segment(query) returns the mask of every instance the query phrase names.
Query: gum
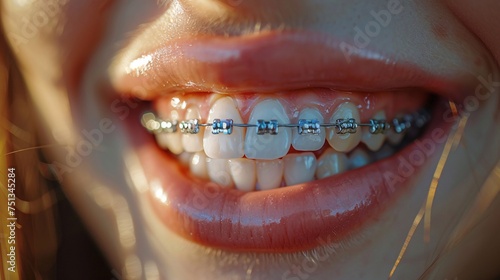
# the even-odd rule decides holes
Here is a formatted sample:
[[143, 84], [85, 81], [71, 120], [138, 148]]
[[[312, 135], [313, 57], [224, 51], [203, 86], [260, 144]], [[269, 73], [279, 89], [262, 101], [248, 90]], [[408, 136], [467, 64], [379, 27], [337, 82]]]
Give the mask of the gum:
[[[429, 97], [429, 94], [416, 90], [368, 93], [340, 92], [328, 89], [305, 89], [293, 91], [261, 94], [242, 93], [230, 95], [235, 102], [244, 122], [248, 122], [250, 114], [257, 103], [263, 100], [271, 98], [276, 99], [283, 105], [292, 123], [297, 122], [300, 111], [305, 108], [314, 108], [318, 109], [327, 122], [333, 112], [341, 103], [350, 102], [356, 104], [360, 112], [361, 120], [363, 122], [367, 121], [380, 110], [384, 110], [387, 118], [389, 120], [395, 117], [400, 113], [414, 112], [420, 108], [424, 107]], [[180, 120], [184, 119], [187, 108], [195, 107], [200, 111], [202, 122], [206, 122], [211, 105], [215, 100], [226, 95], [222, 94], [200, 93], [187, 93], [181, 94], [165, 96], [153, 101], [153, 109], [158, 113], [161, 118], [168, 119], [176, 118]]]

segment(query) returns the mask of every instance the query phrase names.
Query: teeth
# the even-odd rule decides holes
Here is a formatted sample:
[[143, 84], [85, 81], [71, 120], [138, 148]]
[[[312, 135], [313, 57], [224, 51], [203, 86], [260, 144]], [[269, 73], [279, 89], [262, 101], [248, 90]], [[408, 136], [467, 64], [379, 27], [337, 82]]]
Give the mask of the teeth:
[[[185, 151], [190, 152], [195, 152], [202, 151], [203, 149], [203, 135], [202, 133], [198, 133], [196, 134], [183, 134], [182, 137], [182, 145]], [[185, 120], [197, 119], [201, 119], [201, 116], [198, 109], [194, 107], [191, 107], [186, 110]]]
[[360, 148], [356, 148], [349, 156], [349, 169], [354, 169], [367, 165], [371, 163], [371, 159], [367, 152]]
[[179, 163], [180, 162], [183, 166], [188, 167], [191, 161], [191, 157], [193, 156], [193, 153], [183, 152], [178, 156]]
[[[292, 145], [295, 150], [304, 151], [315, 151], [320, 149], [324, 145], [325, 139], [325, 130], [321, 129], [320, 135], [306, 134], [308, 135], [300, 135], [297, 129], [292, 129]], [[318, 119], [319, 123], [323, 123], [324, 119], [320, 112], [316, 109], [312, 108], [304, 108], [300, 113], [298, 119]]]
[[[386, 134], [387, 141], [391, 144], [395, 146], [401, 143], [401, 142], [405, 135], [405, 132], [401, 133], [397, 133], [392, 129], [391, 129], [387, 131]], [[398, 118], [398, 119], [403, 117], [403, 115], [399, 114], [395, 117]]]
[[308, 182], [313, 180], [316, 170], [317, 164], [316, 159], [313, 153], [307, 152], [308, 153], [292, 154], [286, 155], [283, 159], [285, 167], [284, 170], [284, 178], [287, 186]]
[[397, 133], [392, 130], [390, 130], [386, 132], [386, 137], [388, 142], [393, 145], [396, 146], [401, 143], [401, 142], [405, 135], [405, 132], [401, 133]]
[[[359, 143], [361, 139], [361, 133], [358, 132], [356, 133], [337, 134], [334, 128], [327, 128], [326, 138], [331, 147], [340, 152], [348, 152], [355, 148]], [[331, 117], [329, 121], [330, 123], [334, 123], [338, 119], [345, 119], [354, 118], [359, 124], [360, 118], [359, 110], [352, 102], [347, 102], [340, 105], [336, 110]]]
[[[380, 149], [380, 148], [384, 142], [386, 137], [384, 133], [373, 134], [369, 132], [370, 128], [368, 127], [362, 127], [362, 137], [361, 141], [372, 151], [376, 151]], [[378, 111], [373, 117], [373, 119], [380, 120], [385, 120], [386, 116], [384, 111]]]
[[[273, 159], [280, 158], [286, 155], [291, 145], [291, 128], [280, 127], [277, 135], [258, 135], [253, 131], [248, 131], [245, 141], [245, 154], [247, 158], [254, 159]], [[277, 120], [279, 124], [289, 124], [289, 119], [283, 107], [279, 101], [270, 99], [267, 99], [257, 104], [253, 110], [248, 123], [255, 124], [260, 118], [266, 121], [273, 120]]]
[[228, 160], [226, 159], [216, 159], [207, 157], [206, 160], [207, 164], [208, 176], [212, 182], [216, 183], [223, 187], [231, 187], [233, 184], [229, 167]]
[[[211, 158], [225, 159], [242, 157], [244, 153], [243, 146], [243, 138], [244, 130], [243, 128], [235, 127], [230, 135], [222, 134], [213, 135], [211, 127], [206, 127], [204, 135], [203, 144], [204, 150], [207, 156]], [[211, 107], [208, 118], [208, 122], [210, 122], [214, 119], [232, 119], [234, 123], [243, 123], [242, 119], [238, 111], [232, 98], [228, 97], [224, 97], [217, 100]]]
[[241, 158], [239, 159], [230, 159], [228, 162], [230, 171], [235, 185], [237, 189], [244, 191], [253, 191], [256, 183], [256, 170], [255, 161], [249, 159]]
[[347, 170], [348, 168], [349, 161], [346, 154], [337, 152], [331, 148], [328, 148], [320, 157], [318, 160], [318, 164], [316, 172], [316, 176], [319, 180], [336, 174], [339, 174]]
[[191, 173], [196, 177], [203, 179], [207, 179], [209, 178], [207, 168], [207, 161], [206, 156], [204, 152], [198, 152], [192, 155], [189, 165]]
[[260, 190], [265, 190], [277, 188], [281, 185], [283, 174], [284, 168], [283, 159], [276, 159], [274, 160], [257, 160], [256, 163], [257, 175], [257, 179], [258, 185]]
[[[165, 133], [157, 134], [155, 135], [156, 139], [157, 142], [160, 147], [164, 149], [167, 149], [174, 154], [178, 155], [182, 153], [184, 151], [181, 140], [182, 134], [178, 130], [174, 133]], [[177, 120], [179, 119], [177, 111], [173, 110], [170, 114], [170, 118], [164, 118], [166, 119]]]
[[374, 160], [376, 161], [384, 159], [394, 154], [395, 153], [395, 149], [390, 145], [386, 143], [374, 154]]

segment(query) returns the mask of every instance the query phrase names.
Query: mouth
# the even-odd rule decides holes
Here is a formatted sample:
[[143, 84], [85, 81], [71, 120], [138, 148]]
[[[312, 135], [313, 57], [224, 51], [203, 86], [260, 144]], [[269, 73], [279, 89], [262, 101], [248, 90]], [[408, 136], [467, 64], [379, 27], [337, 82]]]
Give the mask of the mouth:
[[114, 88], [127, 97], [139, 98], [149, 109], [127, 124], [150, 187], [149, 199], [156, 213], [166, 226], [184, 238], [206, 246], [229, 250], [264, 252], [296, 252], [344, 240], [370, 224], [403, 193], [415, 187], [411, 179], [418, 176], [421, 168], [431, 163], [430, 158], [441, 149], [450, 126], [443, 119], [443, 105], [450, 100], [459, 101], [462, 92], [471, 91], [470, 83], [458, 71], [437, 76], [403, 63], [365, 51], [345, 56], [339, 44], [324, 36], [296, 33], [267, 33], [233, 38], [201, 38], [177, 41], [124, 61], [120, 78], [114, 80]]

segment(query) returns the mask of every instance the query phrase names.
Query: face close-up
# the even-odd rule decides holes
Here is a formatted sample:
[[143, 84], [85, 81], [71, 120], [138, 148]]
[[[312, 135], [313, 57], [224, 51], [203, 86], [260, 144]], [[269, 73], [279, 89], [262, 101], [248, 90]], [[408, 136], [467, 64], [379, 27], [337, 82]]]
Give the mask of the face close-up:
[[[495, 279], [500, 276], [500, 200], [497, 194], [500, 189], [500, 38], [499, 1], [313, 0], [149, 0], [143, 1], [1, 0], [0, 19], [7, 46], [6, 55], [17, 70], [32, 117], [30, 134], [36, 135], [40, 154], [64, 195], [83, 222], [117, 279], [140, 279]], [[22, 91], [9, 92], [10, 116], [23, 115], [23, 108], [14, 106]]]

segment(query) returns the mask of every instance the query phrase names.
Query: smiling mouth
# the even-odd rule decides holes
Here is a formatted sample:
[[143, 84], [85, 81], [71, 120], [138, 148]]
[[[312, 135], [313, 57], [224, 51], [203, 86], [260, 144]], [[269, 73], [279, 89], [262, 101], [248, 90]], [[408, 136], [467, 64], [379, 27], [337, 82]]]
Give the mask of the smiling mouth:
[[[207, 246], [240, 251], [277, 252], [291, 252], [308, 249], [345, 239], [367, 226], [403, 192], [411, 189], [410, 178], [419, 176], [419, 171], [442, 146], [449, 127], [440, 117], [442, 100], [454, 99], [468, 89], [464, 79], [447, 76], [437, 77], [408, 65], [388, 66], [387, 59], [380, 61], [369, 57], [355, 56], [348, 63], [328, 37], [328, 45], [315, 35], [273, 33], [247, 37], [195, 39], [173, 43], [132, 60], [124, 67], [122, 77], [113, 83], [118, 91], [151, 103], [151, 111], [138, 116], [142, 123], [128, 122], [129, 131], [150, 186], [149, 198], [156, 213], [167, 227], [185, 238]], [[315, 52], [302, 53], [314, 47]]]

